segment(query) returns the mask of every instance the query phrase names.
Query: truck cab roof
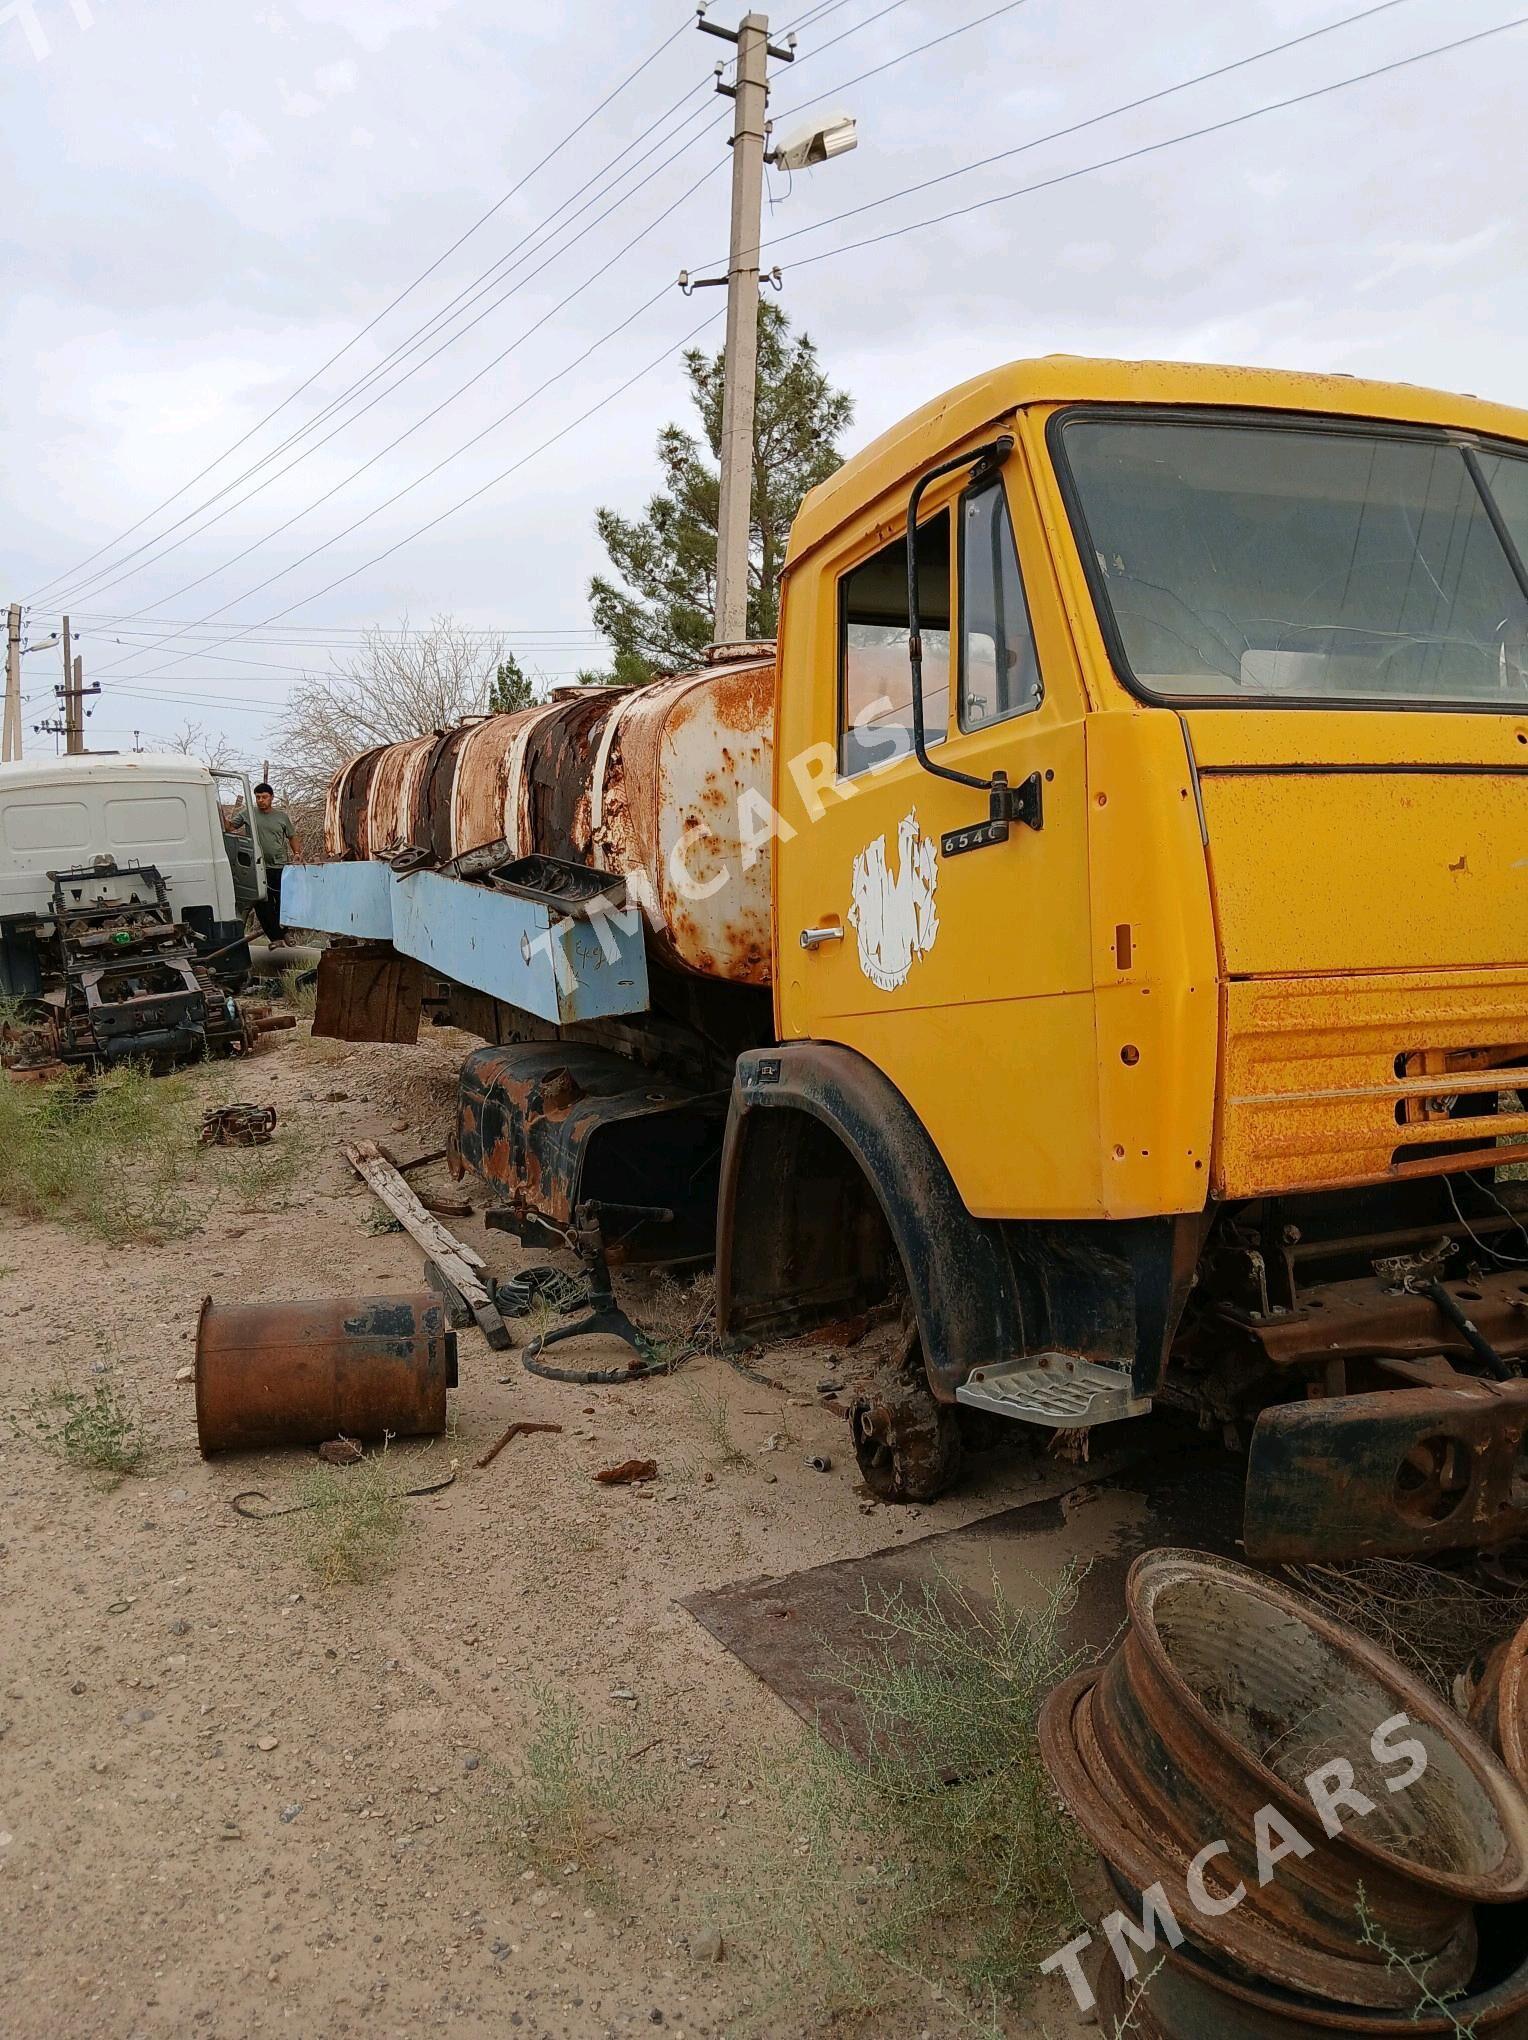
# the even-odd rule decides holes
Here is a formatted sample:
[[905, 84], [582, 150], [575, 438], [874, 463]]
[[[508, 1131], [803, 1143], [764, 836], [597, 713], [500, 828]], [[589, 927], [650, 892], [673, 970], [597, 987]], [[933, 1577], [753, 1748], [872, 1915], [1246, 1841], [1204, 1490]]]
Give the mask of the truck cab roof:
[[1528, 443], [1528, 412], [1463, 395], [1336, 374], [1152, 361], [1128, 361], [1056, 355], [1013, 361], [979, 375], [918, 408], [856, 453], [804, 499], [790, 532], [788, 566], [792, 566], [868, 504], [942, 458], [965, 439], [1022, 408], [1082, 404], [1207, 406], [1373, 419], [1461, 430]]

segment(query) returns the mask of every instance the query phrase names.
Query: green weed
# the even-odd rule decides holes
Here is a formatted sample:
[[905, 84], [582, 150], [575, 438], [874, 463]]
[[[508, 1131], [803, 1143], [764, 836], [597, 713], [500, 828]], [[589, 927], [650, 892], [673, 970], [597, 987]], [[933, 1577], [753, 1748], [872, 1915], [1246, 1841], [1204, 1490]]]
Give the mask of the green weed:
[[707, 1394], [697, 1386], [686, 1384], [686, 1390], [707, 1439], [707, 1456], [719, 1467], [747, 1465], [750, 1456], [737, 1441], [731, 1429], [728, 1406], [723, 1396]]
[[151, 1439], [138, 1406], [115, 1381], [99, 1378], [88, 1391], [62, 1385], [32, 1397], [12, 1418], [12, 1431], [64, 1460], [67, 1464], [112, 1476], [112, 1484], [138, 1469], [150, 1449]]
[[1062, 1643], [1062, 1626], [1075, 1601], [1076, 1577], [1068, 1575], [1036, 1613], [1013, 1606], [995, 1579], [987, 1597], [940, 1576], [917, 1596], [895, 1593], [863, 1611], [881, 1634], [868, 1659], [835, 1661], [836, 1672], [858, 1701], [870, 1738], [864, 1762], [828, 1740], [814, 1739], [777, 1780], [777, 1814], [786, 1846], [767, 1850], [717, 1907], [729, 1911], [729, 1938], [755, 1961], [766, 1996], [760, 2014], [806, 1995], [824, 2020], [869, 2017], [898, 1983], [917, 1978], [960, 2004], [973, 2024], [993, 2031], [1034, 1986], [1038, 1961], [1070, 1937], [1081, 1914], [1072, 1881], [1086, 1854], [1077, 1832], [1059, 1811], [1039, 1754], [1035, 1717], [1046, 1695], [1079, 1661]]
[[512, 1859], [530, 1859], [547, 1869], [575, 1862], [586, 1874], [609, 1855], [610, 1844], [618, 1840], [623, 1820], [648, 1793], [648, 1782], [634, 1763], [635, 1752], [630, 1735], [590, 1722], [572, 1701], [541, 1687], [532, 1695], [536, 1726], [517, 1769], [504, 1777], [493, 1820], [494, 1840]]
[[215, 1157], [213, 1169], [218, 1182], [239, 1197], [244, 1205], [260, 1211], [287, 1210], [311, 1181], [312, 1141], [301, 1125], [290, 1123], [278, 1126], [270, 1141], [259, 1145], [210, 1150]]
[[300, 1510], [291, 1517], [299, 1549], [308, 1568], [326, 1585], [371, 1583], [384, 1575], [395, 1564], [407, 1521], [407, 1504], [392, 1484], [397, 1462], [384, 1450], [347, 1467], [315, 1466], [299, 1489]]
[[0, 1083], [0, 1206], [22, 1216], [75, 1220], [111, 1243], [164, 1241], [195, 1230], [207, 1208], [187, 1195], [186, 1151], [194, 1143], [192, 1103], [185, 1078], [155, 1078], [131, 1067], [103, 1073], [83, 1090], [71, 1079], [44, 1085]]
[[310, 966], [293, 965], [280, 973], [280, 999], [295, 1012], [299, 1020], [312, 1020], [316, 1009], [316, 981]]

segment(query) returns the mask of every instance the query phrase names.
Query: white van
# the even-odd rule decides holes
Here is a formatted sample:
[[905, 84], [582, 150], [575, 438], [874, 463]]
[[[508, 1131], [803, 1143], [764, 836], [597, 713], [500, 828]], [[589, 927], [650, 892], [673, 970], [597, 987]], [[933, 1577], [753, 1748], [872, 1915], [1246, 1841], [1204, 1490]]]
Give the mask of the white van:
[[217, 794], [220, 780], [248, 818], [256, 810], [249, 780], [242, 772], [217, 772], [180, 754], [140, 754], [68, 757], [0, 764], [0, 992], [34, 996], [40, 984], [35, 936], [38, 924], [51, 921], [51, 872], [90, 865], [99, 858], [156, 867], [166, 881], [176, 914], [193, 930], [198, 948], [210, 951], [240, 938], [245, 912], [264, 891], [263, 863], [248, 822], [241, 833], [228, 834]]

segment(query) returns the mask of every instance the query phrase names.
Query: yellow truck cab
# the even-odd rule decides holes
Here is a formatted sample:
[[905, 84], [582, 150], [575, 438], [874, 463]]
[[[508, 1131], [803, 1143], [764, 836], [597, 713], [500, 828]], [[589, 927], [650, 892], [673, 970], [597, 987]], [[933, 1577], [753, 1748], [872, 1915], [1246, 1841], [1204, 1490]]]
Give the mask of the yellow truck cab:
[[[1052, 1430], [1137, 1418], [1154, 1405], [1251, 1444], [1246, 1543], [1255, 1553], [1288, 1558], [1495, 1542], [1528, 1529], [1528, 415], [1465, 398], [1341, 377], [1059, 358], [1010, 364], [945, 394], [852, 458], [804, 503], [791, 535], [765, 749], [769, 942], [764, 966], [647, 1002], [723, 1051], [710, 1068], [731, 1075], [715, 1186], [719, 1321], [741, 1341], [906, 1298], [903, 1368], [858, 1398], [852, 1424], [861, 1468], [879, 1493], [926, 1496], [955, 1474], [963, 1426], [998, 1415]], [[613, 745], [597, 719], [643, 714], [642, 697], [583, 725], [592, 831], [569, 793], [558, 827], [505, 824], [507, 846], [625, 869], [600, 833]], [[718, 774], [731, 790], [747, 747], [710, 701], [712, 770], [679, 800], [681, 835], [706, 829]], [[492, 1176], [473, 1112], [464, 1154]], [[651, 1203], [662, 1206], [662, 1143], [649, 1152]], [[679, 953], [675, 981], [708, 971]]]

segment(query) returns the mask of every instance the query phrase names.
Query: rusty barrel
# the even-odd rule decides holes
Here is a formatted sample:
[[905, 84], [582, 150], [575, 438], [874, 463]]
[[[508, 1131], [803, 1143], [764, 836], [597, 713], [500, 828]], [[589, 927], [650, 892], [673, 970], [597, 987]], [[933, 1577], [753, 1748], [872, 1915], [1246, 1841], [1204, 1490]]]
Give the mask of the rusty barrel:
[[199, 1445], [204, 1456], [220, 1452], [318, 1444], [341, 1434], [361, 1440], [440, 1434], [446, 1425], [448, 1387], [456, 1385], [456, 1341], [439, 1298], [428, 1291], [238, 1305], [215, 1305], [210, 1297], [203, 1301], [197, 1334], [195, 1388]]

